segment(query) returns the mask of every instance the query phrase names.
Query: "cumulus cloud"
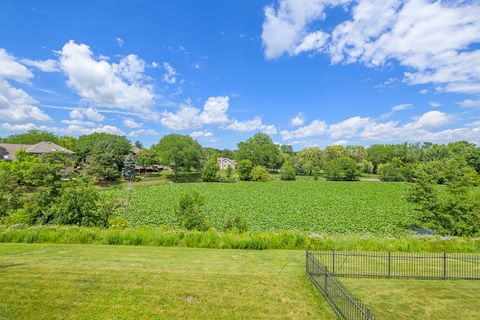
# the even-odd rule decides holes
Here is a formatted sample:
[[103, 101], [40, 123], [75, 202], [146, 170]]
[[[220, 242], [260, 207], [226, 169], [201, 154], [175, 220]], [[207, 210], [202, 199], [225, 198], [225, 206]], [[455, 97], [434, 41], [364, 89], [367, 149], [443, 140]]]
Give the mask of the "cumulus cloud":
[[191, 137], [196, 139], [199, 138], [212, 138], [214, 136], [213, 132], [206, 130], [204, 131], [194, 131], [191, 133], [190, 134]]
[[33, 75], [30, 70], [16, 60], [16, 58], [9, 54], [7, 51], [0, 47], [0, 79], [7, 79], [12, 80], [23, 83], [27, 83], [29, 79], [33, 77]]
[[373, 141], [385, 142], [392, 141], [423, 141], [446, 142], [465, 139], [475, 142], [479, 142], [479, 137], [475, 137], [473, 133], [480, 129], [472, 125], [467, 127], [443, 130], [440, 129], [446, 125], [451, 123], [455, 118], [450, 115], [436, 110], [427, 112], [419, 116], [413, 118], [408, 122], [402, 125], [397, 121], [391, 121], [381, 122], [375, 119], [366, 117], [353, 117], [336, 123], [330, 124], [320, 120], [314, 120], [310, 124], [291, 131], [282, 131], [281, 134], [284, 140], [302, 139], [316, 137], [328, 138], [334, 141], [350, 140]]
[[162, 113], [161, 124], [170, 129], [175, 130], [189, 130], [202, 127], [202, 123], [199, 117], [200, 109], [191, 106], [187, 104], [182, 104], [177, 112], [173, 112], [165, 111]]
[[[333, 63], [350, 63], [359, 62], [371, 67], [384, 65], [390, 61], [396, 61], [410, 70], [404, 74], [404, 82], [412, 85], [419, 84], [435, 84], [442, 91], [475, 94], [480, 92], [480, 50], [474, 45], [480, 43], [480, 4], [475, 1], [461, 1], [457, 2], [445, 1], [411, 0], [404, 1], [396, 0], [375, 1], [369, 0], [347, 1], [321, 0], [280, 0], [277, 6], [266, 6], [262, 37], [266, 59], [276, 58], [284, 54], [295, 55], [305, 51], [314, 52], [321, 51], [327, 53]], [[337, 24], [329, 34], [318, 26], [326, 18], [326, 8], [347, 4], [346, 8], [352, 18]]]
[[61, 71], [59, 68], [57, 60], [50, 59], [44, 60], [40, 60], [22, 59], [21, 62], [26, 65], [29, 66], [36, 68], [44, 72], [57, 72]]
[[163, 77], [163, 81], [169, 84], [175, 84], [177, 79], [176, 78], [177, 74], [178, 75], [174, 68], [168, 62], [164, 62], [163, 64], [165, 71], [165, 73]]
[[53, 127], [42, 125], [37, 125], [33, 123], [18, 124], [4, 123], [0, 123], [0, 128], [7, 131], [18, 132], [22, 132], [30, 130], [40, 130], [52, 132], [65, 135], [69, 135], [76, 136], [89, 134], [97, 132], [101, 132], [123, 136], [126, 134], [122, 130], [114, 126], [110, 125], [105, 125], [90, 127], [85, 126], [85, 123], [73, 122], [71, 124], [65, 127]]
[[138, 129], [140, 130], [135, 130], [130, 132], [128, 135], [130, 137], [134, 137], [151, 136], [158, 136], [159, 134], [156, 130], [152, 129]]
[[135, 119], [129, 118], [127, 118], [123, 120], [123, 123], [126, 127], [131, 128], [133, 129], [142, 127], [142, 123], [139, 123], [134, 120]]
[[204, 124], [219, 125], [223, 125], [229, 121], [227, 113], [229, 106], [229, 97], [225, 96], [221, 96], [217, 97], [209, 97], [205, 103], [202, 111], [200, 115], [200, 119]]
[[85, 118], [98, 122], [102, 122], [105, 120], [105, 116], [102, 115], [99, 111], [92, 107], [88, 107], [90, 108], [84, 108], [82, 109], [80, 108], [72, 110], [69, 114], [70, 118], [74, 119], [81, 120]]
[[273, 125], [269, 125], [263, 124], [261, 117], [257, 116], [252, 119], [244, 121], [234, 120], [225, 128], [235, 131], [241, 132], [245, 132], [260, 131], [272, 135], [277, 133], [277, 128]]
[[301, 112], [299, 112], [295, 117], [291, 119], [289, 123], [290, 123], [291, 126], [300, 126], [304, 124], [305, 119], [305, 115]]
[[60, 66], [63, 71], [68, 77], [68, 85], [76, 91], [81, 97], [97, 106], [130, 110], [141, 113], [149, 113], [152, 109], [154, 97], [153, 89], [151, 85], [145, 84], [145, 78], [144, 73], [145, 62], [133, 54], [121, 59], [119, 64], [111, 64], [104, 60], [98, 60], [94, 58], [93, 53], [88, 45], [84, 44], [78, 44], [71, 40], [65, 44], [59, 53], [60, 57]]
[[471, 108], [480, 107], [480, 100], [479, 100], [466, 99], [460, 102], [459, 101], [459, 105], [464, 108]]

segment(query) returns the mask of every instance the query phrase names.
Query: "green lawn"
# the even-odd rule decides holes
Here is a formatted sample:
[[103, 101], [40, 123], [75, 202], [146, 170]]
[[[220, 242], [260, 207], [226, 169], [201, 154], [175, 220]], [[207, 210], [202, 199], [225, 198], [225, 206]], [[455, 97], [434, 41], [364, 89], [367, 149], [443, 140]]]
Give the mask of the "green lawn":
[[273, 250], [265, 251], [199, 249], [88, 245], [64, 245], [0, 244], [0, 319], [212, 319], [334, 319], [328, 305], [308, 281], [304, 273], [304, 251]]
[[[359, 182], [293, 181], [271, 181], [263, 183], [248, 182], [226, 183], [189, 183], [161, 184], [133, 190], [133, 199], [129, 220], [134, 225], [165, 225], [169, 227], [179, 226], [174, 213], [180, 194], [190, 190], [197, 190], [206, 198], [205, 211], [211, 226], [221, 230], [225, 215], [239, 215], [246, 219], [249, 229], [254, 231], [273, 230], [288, 230], [342, 233], [360, 233], [364, 232], [380, 235], [398, 235], [405, 234], [410, 226], [415, 223], [414, 212], [405, 198], [408, 185], [403, 183]], [[105, 191], [117, 196], [126, 197], [126, 190]]]
[[476, 280], [469, 281], [465, 280], [416, 280], [410, 279], [406, 280], [392, 279], [355, 279], [343, 277], [339, 280], [364, 303], [372, 308], [372, 313], [380, 319], [413, 320], [433, 319], [438, 320], [476, 320], [480, 318], [480, 305], [478, 300], [480, 289], [480, 281]]

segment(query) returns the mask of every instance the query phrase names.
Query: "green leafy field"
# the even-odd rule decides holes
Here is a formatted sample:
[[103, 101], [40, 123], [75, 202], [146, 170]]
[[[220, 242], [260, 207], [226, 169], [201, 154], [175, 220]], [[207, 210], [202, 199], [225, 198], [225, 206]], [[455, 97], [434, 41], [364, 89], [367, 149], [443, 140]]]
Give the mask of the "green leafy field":
[[[399, 235], [407, 233], [409, 228], [415, 224], [414, 212], [405, 198], [407, 184], [399, 183], [361, 182], [287, 181], [272, 181], [263, 183], [244, 182], [232, 183], [206, 183], [162, 184], [133, 190], [133, 194], [129, 220], [134, 226], [147, 225], [164, 225], [177, 228], [178, 224], [174, 214], [180, 195], [189, 190], [197, 190], [206, 198], [205, 211], [211, 226], [221, 230], [225, 215], [240, 215], [246, 219], [249, 229], [253, 231], [278, 230], [296, 230], [335, 233], [370, 233], [378, 235]], [[126, 197], [126, 190], [105, 191], [118, 196]]]

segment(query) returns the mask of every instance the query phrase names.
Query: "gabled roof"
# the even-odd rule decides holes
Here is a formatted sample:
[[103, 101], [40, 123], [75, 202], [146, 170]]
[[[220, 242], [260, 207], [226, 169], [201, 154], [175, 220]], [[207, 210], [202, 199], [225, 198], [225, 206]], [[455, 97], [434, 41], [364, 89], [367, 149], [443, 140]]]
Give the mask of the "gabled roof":
[[14, 144], [0, 143], [0, 160], [13, 161], [16, 159], [15, 153], [20, 149], [24, 149], [27, 152], [31, 154], [42, 154], [56, 151], [63, 152], [67, 154], [71, 154], [75, 153], [71, 151], [54, 143], [44, 141], [34, 145], [20, 144]]

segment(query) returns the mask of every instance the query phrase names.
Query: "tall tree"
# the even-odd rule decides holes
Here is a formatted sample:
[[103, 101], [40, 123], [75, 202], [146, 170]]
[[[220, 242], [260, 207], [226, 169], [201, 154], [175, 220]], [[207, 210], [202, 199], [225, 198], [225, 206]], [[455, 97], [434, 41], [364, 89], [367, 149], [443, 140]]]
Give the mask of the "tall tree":
[[200, 168], [202, 156], [202, 147], [197, 141], [186, 135], [175, 134], [171, 134], [163, 137], [156, 145], [152, 146], [152, 150], [156, 153], [160, 162], [168, 166], [173, 170], [175, 175], [184, 172], [188, 172], [192, 170], [198, 171]]
[[274, 144], [270, 136], [263, 133], [258, 133], [246, 141], [238, 143], [238, 149], [236, 153], [236, 158], [238, 161], [245, 160], [250, 160], [254, 166], [260, 165], [272, 169], [278, 169], [283, 163], [284, 159], [282, 154], [278, 145]]

